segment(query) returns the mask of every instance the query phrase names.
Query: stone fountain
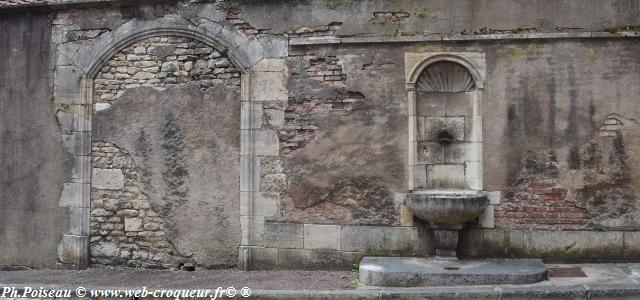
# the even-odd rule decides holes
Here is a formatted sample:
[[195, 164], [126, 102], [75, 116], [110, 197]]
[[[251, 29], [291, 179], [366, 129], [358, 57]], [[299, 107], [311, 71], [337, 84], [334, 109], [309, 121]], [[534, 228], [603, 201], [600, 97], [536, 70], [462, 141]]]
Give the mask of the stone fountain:
[[436, 259], [457, 260], [457, 251], [459, 232], [463, 227], [464, 223], [473, 220], [479, 216], [487, 206], [489, 202], [485, 193], [480, 191], [457, 189], [433, 189], [431, 190], [416, 190], [410, 193], [406, 201], [407, 207], [412, 211], [415, 216], [428, 223], [430, 228], [433, 230]]
[[[360, 264], [360, 281], [368, 285], [409, 287], [414, 286], [456, 285], [512, 284], [534, 283], [547, 278], [546, 268], [540, 259], [525, 259], [459, 260], [457, 254], [459, 231], [463, 229], [465, 223], [478, 218], [488, 205], [489, 201], [485, 192], [476, 190], [453, 188], [436, 188], [432, 189], [417, 189], [410, 192], [405, 203], [414, 215], [426, 223], [429, 229], [433, 231], [433, 242], [436, 256], [428, 258], [398, 257], [364, 257]], [[454, 137], [447, 128], [439, 130], [438, 138], [440, 145], [446, 147]]]
[[360, 263], [360, 281], [366, 285], [407, 287], [415, 286], [504, 284], [520, 284], [537, 282], [546, 279], [546, 268], [540, 259], [501, 259], [467, 260], [458, 258], [459, 233], [468, 222], [475, 220], [486, 210], [491, 209], [487, 195], [483, 190], [482, 115], [482, 99], [486, 64], [482, 53], [448, 53], [437, 52], [433, 53], [405, 53], [405, 63], [409, 130], [408, 181], [409, 192], [404, 203], [418, 221], [414, 223], [423, 232], [433, 232], [433, 241], [418, 241], [422, 245], [430, 245], [435, 256], [425, 257], [364, 257]]
[[525, 259], [459, 260], [457, 254], [459, 234], [465, 223], [477, 219], [489, 203], [486, 193], [481, 191], [449, 188], [447, 189], [418, 189], [409, 193], [406, 204], [413, 214], [428, 224], [429, 229], [433, 230], [433, 242], [436, 256], [429, 258], [400, 258], [375, 257], [362, 259], [360, 270], [360, 280], [366, 284], [386, 286], [416, 286], [449, 285], [519, 284], [538, 282], [546, 278], [546, 268], [541, 260], [535, 259]]
[[460, 260], [457, 256], [457, 249], [459, 237], [458, 232], [463, 229], [464, 223], [477, 218], [487, 206], [489, 202], [485, 193], [481, 191], [458, 189], [420, 189], [411, 192], [405, 203], [415, 216], [426, 222], [434, 235], [433, 241], [436, 255], [428, 258], [406, 257], [364, 257], [360, 264], [360, 281], [368, 285], [408, 287], [418, 286], [457, 285], [516, 284], [534, 283], [547, 279], [546, 268], [540, 259], [498, 259], [476, 260]]

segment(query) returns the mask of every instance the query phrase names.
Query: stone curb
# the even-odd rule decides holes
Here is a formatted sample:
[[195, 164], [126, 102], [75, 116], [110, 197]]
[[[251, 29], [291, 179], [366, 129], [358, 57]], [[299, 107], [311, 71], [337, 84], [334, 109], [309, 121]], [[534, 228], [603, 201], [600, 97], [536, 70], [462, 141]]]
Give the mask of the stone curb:
[[640, 299], [640, 285], [622, 284], [615, 285], [602, 285], [544, 286], [467, 286], [420, 288], [398, 288], [382, 289], [368, 288], [356, 290], [322, 290], [318, 291], [308, 290], [297, 291], [293, 290], [255, 290], [250, 299], [270, 300], [275, 299], [310, 299], [314, 300], [337, 299], [355, 300], [366, 299], [418, 299], [441, 300], [449, 299], [464, 300], [478, 299], [489, 300], [503, 300], [512, 299], [525, 300], [544, 299], [549, 300], [554, 299], [597, 300], [625, 300]]
[[[269, 300], [274, 299], [292, 299], [330, 300], [339, 299], [351, 300], [390, 299], [418, 299], [441, 300], [449, 299], [464, 300], [478, 299], [489, 300], [508, 300], [512, 299], [525, 300], [533, 300], [542, 299], [549, 300], [558, 299], [593, 300], [633, 300], [640, 299], [640, 284], [602, 284], [597, 285], [541, 286], [512, 285], [498, 286], [463, 286], [416, 288], [384, 288], [366, 287], [356, 290], [253, 290], [249, 299]], [[14, 284], [0, 284], [0, 292], [6, 287], [15, 287], [21, 294], [26, 286], [34, 288], [55, 289], [69, 289], [74, 290], [78, 287], [50, 285], [46, 286], [35, 284], [30, 285]], [[104, 287], [97, 287], [87, 286], [86, 289], [95, 289], [124, 290], [124, 288]], [[82, 298], [73, 295], [72, 299], [88, 299], [88, 297]], [[239, 295], [232, 299], [246, 299]], [[220, 299], [231, 299], [224, 297]]]

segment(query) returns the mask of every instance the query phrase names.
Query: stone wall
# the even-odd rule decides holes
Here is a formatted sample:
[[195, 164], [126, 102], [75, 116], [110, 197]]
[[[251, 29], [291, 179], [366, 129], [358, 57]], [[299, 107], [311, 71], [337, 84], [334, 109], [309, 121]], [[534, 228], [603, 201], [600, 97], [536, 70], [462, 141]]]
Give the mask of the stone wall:
[[636, 262], [640, 260], [640, 250], [638, 246], [640, 235], [639, 231], [591, 231], [551, 230], [547, 228], [538, 230], [533, 229], [468, 229], [462, 232], [459, 252], [464, 257], [471, 258], [484, 257], [507, 258], [526, 258], [530, 257], [541, 258], [546, 261], [555, 262]]
[[[482, 103], [482, 164], [481, 187], [491, 195], [491, 205], [463, 238], [491, 250], [479, 252], [475, 246], [460, 252], [466, 255], [493, 256], [500, 249], [525, 249], [517, 255], [566, 258], [557, 247], [546, 247], [559, 241], [603, 236], [603, 241], [575, 252], [575, 256], [589, 259], [608, 256], [625, 259], [638, 230], [640, 171], [634, 153], [638, 153], [638, 73], [637, 28], [640, 6], [633, 0], [614, 0], [604, 9], [598, 0], [554, 2], [544, 6], [532, 1], [491, 0], [480, 6], [464, 2], [438, 1], [255, 1], [235, 0], [168, 3], [116, 3], [112, 6], [90, 7], [82, 3], [55, 8], [50, 17], [52, 48], [30, 41], [54, 58], [54, 87], [47, 89], [47, 62], [41, 54], [37, 65], [8, 55], [3, 70], [18, 70], [12, 59], [27, 67], [25, 75], [11, 77], [11, 86], [34, 81], [39, 85], [9, 89], [4, 98], [11, 99], [6, 128], [44, 128], [36, 131], [15, 130], [2, 140], [13, 141], [32, 132], [45, 132], [49, 144], [63, 143], [69, 155], [57, 152], [29, 154], [37, 161], [56, 162], [28, 173], [45, 185], [37, 195], [19, 192], [38, 184], [21, 180], [18, 165], [27, 158], [10, 148], [4, 157], [15, 157], [2, 172], [13, 194], [4, 197], [23, 200], [10, 204], [9, 211], [44, 211], [32, 199], [60, 198], [45, 216], [56, 232], [47, 234], [49, 247], [62, 236], [57, 258], [68, 266], [82, 266], [89, 248], [96, 263], [152, 267], [176, 267], [187, 264], [210, 268], [234, 266], [239, 258], [240, 268], [347, 268], [364, 255], [429, 255], [431, 236], [403, 205], [413, 170], [409, 163], [409, 128], [406, 53], [470, 53], [484, 57]], [[17, 221], [5, 221], [8, 240], [25, 242]], [[22, 33], [31, 25], [44, 30], [40, 37], [48, 40], [46, 21], [30, 24], [14, 19]], [[22, 99], [48, 99], [52, 95], [54, 104], [48, 105]], [[19, 147], [37, 150], [40, 142]], [[56, 116], [58, 129], [47, 126]], [[5, 45], [20, 43], [7, 36]], [[509, 247], [511, 237], [519, 247]]]

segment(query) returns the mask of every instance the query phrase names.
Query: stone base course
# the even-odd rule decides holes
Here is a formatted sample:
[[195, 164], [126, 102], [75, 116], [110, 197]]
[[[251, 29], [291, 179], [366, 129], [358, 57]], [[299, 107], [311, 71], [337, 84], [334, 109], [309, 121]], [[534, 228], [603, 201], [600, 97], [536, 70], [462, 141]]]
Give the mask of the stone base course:
[[[273, 223], [267, 222], [263, 230], [263, 243], [260, 245], [240, 247], [241, 260], [247, 259], [247, 270], [292, 269], [327, 269], [348, 270], [364, 256], [396, 256], [417, 257], [432, 255], [431, 232], [420, 230], [416, 227], [350, 226]], [[640, 261], [640, 251], [636, 245], [640, 244], [640, 233], [636, 232], [563, 231], [483, 229], [465, 229], [461, 232], [458, 253], [463, 259], [484, 258], [541, 258], [547, 261], [566, 261], [571, 262], [608, 261], [612, 262], [631, 261]], [[315, 238], [311, 239], [306, 234], [314, 231]], [[339, 245], [335, 242], [337, 238], [341, 239]]]

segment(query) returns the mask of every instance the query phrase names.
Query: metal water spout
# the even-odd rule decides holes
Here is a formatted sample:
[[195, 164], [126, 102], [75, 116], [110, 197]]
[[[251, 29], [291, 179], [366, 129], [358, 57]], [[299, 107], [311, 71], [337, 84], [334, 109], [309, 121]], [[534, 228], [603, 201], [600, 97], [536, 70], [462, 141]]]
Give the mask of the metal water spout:
[[438, 131], [437, 139], [440, 144], [445, 146], [451, 144], [455, 139], [453, 132], [449, 129], [447, 128], [443, 128]]

